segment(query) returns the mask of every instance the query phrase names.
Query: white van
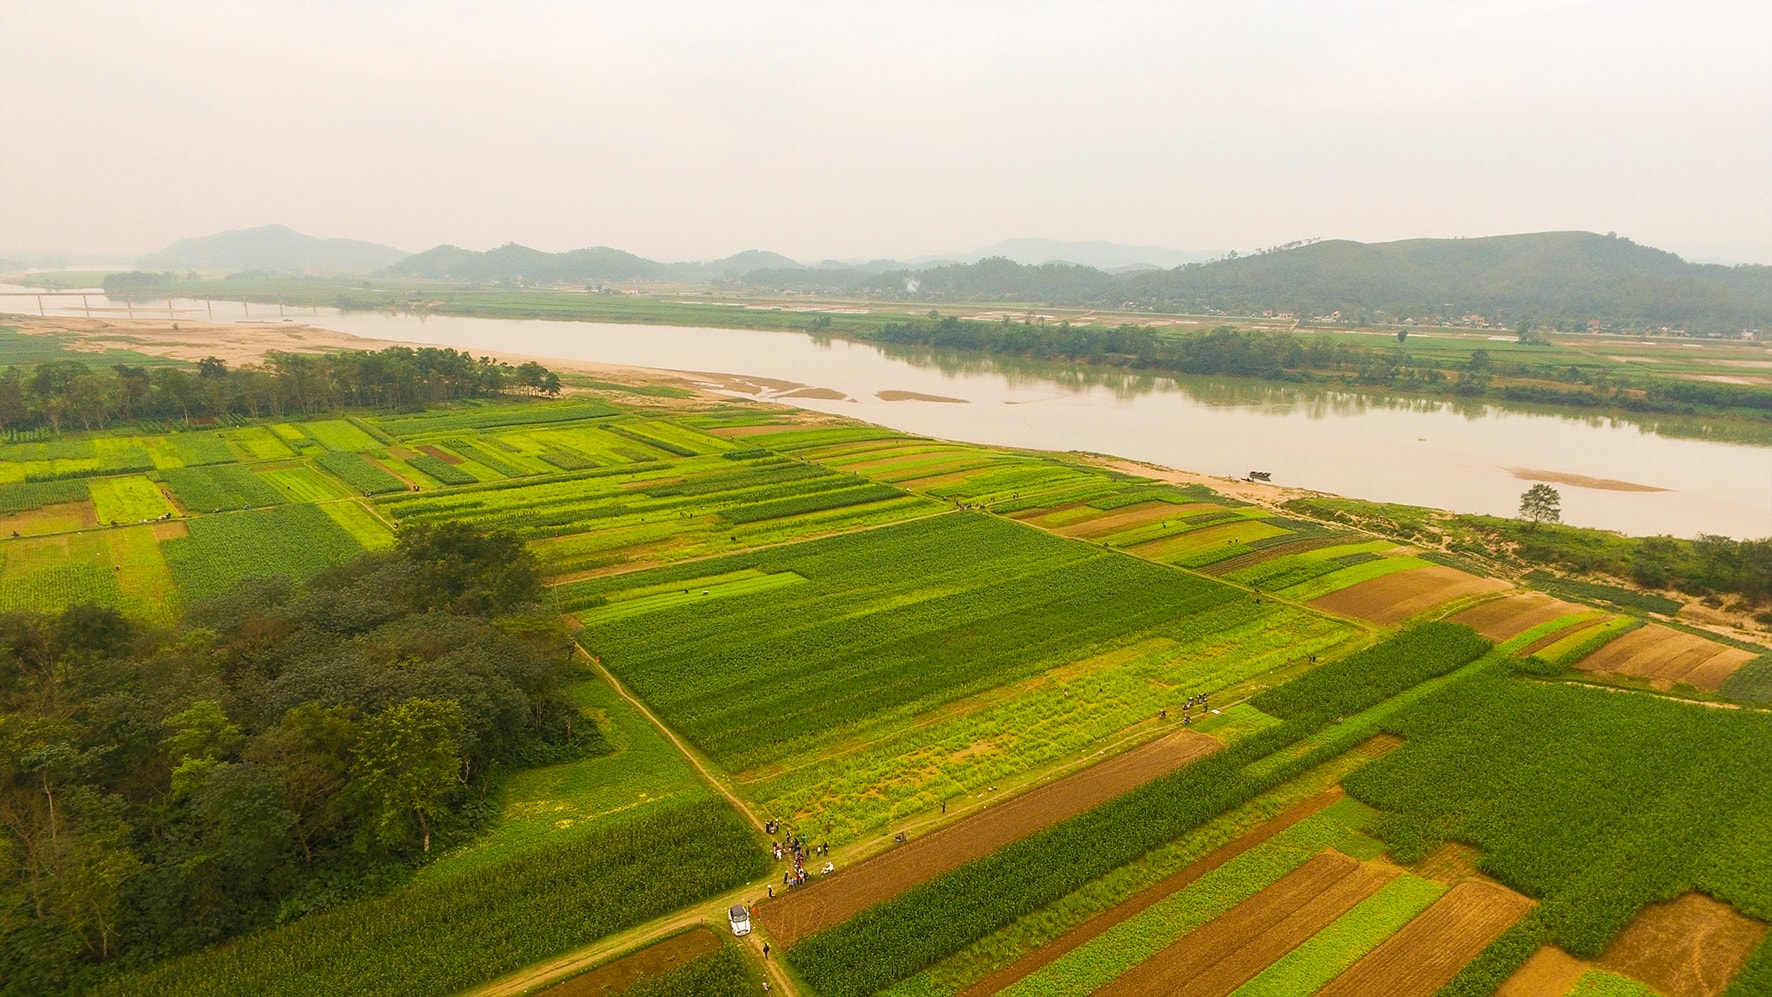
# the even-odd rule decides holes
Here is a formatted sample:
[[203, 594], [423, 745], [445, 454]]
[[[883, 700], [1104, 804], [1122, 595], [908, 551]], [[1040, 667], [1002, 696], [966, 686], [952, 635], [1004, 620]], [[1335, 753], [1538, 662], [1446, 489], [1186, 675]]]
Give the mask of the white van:
[[751, 932], [750, 914], [747, 907], [741, 904], [732, 906], [729, 910], [729, 919], [732, 932], [736, 936], [744, 936]]

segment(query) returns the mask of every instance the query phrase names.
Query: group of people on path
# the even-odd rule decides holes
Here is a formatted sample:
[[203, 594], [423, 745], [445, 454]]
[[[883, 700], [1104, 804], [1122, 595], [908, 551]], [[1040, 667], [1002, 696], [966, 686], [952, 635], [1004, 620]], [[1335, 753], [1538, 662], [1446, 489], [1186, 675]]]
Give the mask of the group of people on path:
[[[773, 819], [765, 821], [765, 830], [772, 838], [779, 833], [786, 835], [782, 841], [772, 841], [772, 853], [777, 861], [792, 857], [792, 869], [783, 871], [783, 886], [790, 889], [805, 884], [810, 878], [804, 864], [809, 857], [822, 856], [828, 859], [829, 853], [828, 841], [812, 845], [789, 829], [784, 828], [781, 822]], [[834, 863], [826, 861], [820, 872], [827, 875], [835, 871]], [[773, 896], [773, 884], [768, 895]]]
[[[1209, 711], [1208, 694], [1202, 693], [1189, 696], [1184, 704], [1182, 722], [1184, 726], [1191, 726], [1191, 710], [1197, 706], [1204, 712]], [[1167, 720], [1167, 707], [1159, 710], [1158, 720]]]

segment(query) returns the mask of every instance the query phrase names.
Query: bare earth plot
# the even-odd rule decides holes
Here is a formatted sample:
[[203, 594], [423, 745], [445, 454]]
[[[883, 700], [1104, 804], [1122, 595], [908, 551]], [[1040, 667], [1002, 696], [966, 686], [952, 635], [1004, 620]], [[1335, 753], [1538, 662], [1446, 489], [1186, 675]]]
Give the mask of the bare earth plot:
[[1425, 911], [1361, 959], [1317, 993], [1316, 997], [1431, 997], [1465, 965], [1531, 909], [1533, 901], [1496, 884], [1471, 879], [1456, 886]]
[[1394, 624], [1464, 596], [1485, 592], [1504, 590], [1512, 586], [1504, 580], [1476, 576], [1448, 567], [1436, 565], [1396, 572], [1353, 585], [1310, 602], [1311, 607], [1338, 615], [1349, 616], [1381, 624]]
[[1591, 965], [1555, 947], [1547, 946], [1540, 948], [1497, 989], [1494, 997], [1566, 997], [1584, 975], [1591, 970]]
[[1601, 967], [1638, 979], [1668, 997], [1717, 997], [1727, 986], [1768, 932], [1766, 925], [1742, 915], [1729, 906], [1698, 893], [1687, 893], [1669, 902], [1646, 906], [1609, 944], [1599, 960]]
[[1063, 821], [1219, 749], [1219, 741], [1185, 729], [1005, 802], [793, 892], [762, 904], [758, 919], [783, 949], [810, 935], [841, 922], [863, 910], [1047, 826]]
[[1141, 997], [1158, 992], [1188, 997], [1223, 997], [1379, 889], [1397, 874], [1395, 870], [1369, 866], [1332, 850], [1315, 857], [1260, 892], [1126, 972], [1096, 992], [1097, 997]]
[[1584, 611], [1586, 607], [1565, 602], [1541, 593], [1521, 593], [1486, 602], [1449, 618], [1449, 622], [1470, 626], [1483, 636], [1497, 642], [1508, 640], [1538, 625], [1565, 616]]
[[538, 997], [597, 997], [627, 989], [643, 977], [655, 977], [678, 968], [699, 957], [717, 951], [723, 942], [710, 929], [700, 928], [667, 939], [538, 992]]
[[1625, 634], [1575, 664], [1579, 670], [1596, 673], [1647, 677], [1656, 688], [1666, 689], [1679, 682], [1714, 691], [1736, 670], [1756, 656], [1750, 652], [1726, 646], [1669, 628], [1651, 624]]

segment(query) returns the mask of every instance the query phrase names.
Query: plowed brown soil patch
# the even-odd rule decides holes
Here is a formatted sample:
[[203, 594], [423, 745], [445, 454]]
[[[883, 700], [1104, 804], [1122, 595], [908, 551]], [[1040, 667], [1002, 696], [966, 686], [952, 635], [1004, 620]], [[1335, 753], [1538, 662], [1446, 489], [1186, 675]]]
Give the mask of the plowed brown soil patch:
[[1354, 585], [1312, 601], [1311, 606], [1328, 612], [1384, 624], [1396, 623], [1464, 596], [1507, 589], [1511, 585], [1504, 580], [1476, 576], [1445, 566], [1435, 565], [1396, 572]]
[[[1354, 871], [1300, 906], [1278, 922], [1253, 933], [1245, 933], [1239, 945], [1204, 971], [1191, 977], [1172, 993], [1177, 997], [1225, 997], [1259, 974], [1268, 966], [1371, 896], [1400, 873], [1395, 867], [1362, 865]], [[1206, 943], [1210, 941], [1201, 933], [1211, 928], [1210, 924], [1193, 935], [1196, 942]], [[1234, 945], [1238, 939], [1231, 936], [1228, 941]]]
[[1304, 553], [1313, 550], [1350, 543], [1353, 539], [1350, 534], [1335, 534], [1327, 536], [1308, 537], [1251, 551], [1198, 569], [1202, 572], [1216, 576], [1223, 576], [1237, 570], [1250, 567], [1281, 556]]
[[1325, 851], [1255, 895], [1142, 962], [1095, 992], [1097, 997], [1144, 997], [1155, 992], [1191, 997], [1223, 997], [1382, 886], [1394, 873], [1380, 872], [1338, 852]]
[[1586, 607], [1565, 602], [1541, 593], [1528, 593], [1509, 596], [1484, 603], [1449, 618], [1451, 622], [1470, 626], [1485, 637], [1497, 641], [1505, 641], [1539, 625], [1561, 617], [1583, 611]]
[[458, 465], [464, 462], [464, 458], [443, 449], [434, 445], [421, 445], [416, 448], [423, 453], [441, 460], [450, 465]]
[[1751, 652], [1726, 646], [1662, 626], [1651, 624], [1630, 632], [1610, 642], [1574, 665], [1580, 670], [1604, 674], [1616, 674], [1649, 678], [1654, 688], [1667, 689], [1678, 681], [1714, 691], [1738, 668], [1755, 657]]
[[1060, 535], [1092, 539], [1155, 522], [1181, 518], [1202, 512], [1225, 511], [1225, 507], [1210, 503], [1197, 503], [1178, 505], [1160, 502], [1153, 502], [1128, 507], [1087, 520], [1055, 529]]
[[187, 524], [181, 520], [172, 520], [154, 524], [151, 528], [156, 540], [165, 540], [182, 538], [189, 535]]
[[1497, 989], [1494, 997], [1566, 997], [1585, 973], [1589, 971], [1590, 965], [1555, 947], [1546, 946], [1540, 948]]
[[1667, 997], [1714, 997], [1725, 989], [1767, 933], [1766, 925], [1739, 914], [1729, 906], [1701, 894], [1687, 893], [1670, 902], [1648, 905], [1609, 943], [1598, 964], [1643, 982]]
[[1530, 910], [1534, 901], [1498, 885], [1470, 879], [1452, 888], [1430, 907], [1320, 990], [1314, 997], [1429, 997], [1439, 991], [1460, 969]]
[[1035, 949], [1020, 959], [980, 980], [960, 993], [957, 997], [988, 997], [1012, 985], [1121, 923], [1134, 917], [1233, 859], [1342, 798], [1344, 792], [1337, 786], [1290, 808], [1267, 822], [1132, 897], [1123, 903], [1099, 914], [1063, 935]]
[[1471, 846], [1456, 842], [1448, 842], [1411, 867], [1411, 871], [1419, 876], [1450, 886], [1464, 880], [1480, 875], [1477, 864], [1480, 853]]
[[760, 910], [760, 921], [782, 947], [841, 922], [863, 910], [1047, 826], [1058, 823], [1219, 749], [1219, 741], [1184, 729], [1009, 800], [845, 870], [765, 903]]
[[36, 536], [94, 527], [98, 525], [94, 506], [91, 500], [71, 503], [57, 503], [30, 510], [0, 516], [0, 537], [9, 537], [15, 533], [21, 536]]
[[678, 968], [699, 957], [717, 951], [723, 942], [710, 929], [700, 928], [670, 938], [538, 992], [539, 997], [599, 997], [628, 989], [642, 978], [657, 976]]

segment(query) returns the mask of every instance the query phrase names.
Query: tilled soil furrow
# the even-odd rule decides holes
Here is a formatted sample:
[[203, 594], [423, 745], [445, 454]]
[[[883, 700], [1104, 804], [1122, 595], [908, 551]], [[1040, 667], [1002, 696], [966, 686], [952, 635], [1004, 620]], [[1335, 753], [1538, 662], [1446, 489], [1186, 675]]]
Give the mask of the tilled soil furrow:
[[1460, 883], [1412, 921], [1325, 986], [1314, 997], [1432, 997], [1465, 965], [1531, 909], [1534, 901], [1498, 885], [1474, 880]]
[[1363, 866], [1307, 902], [1281, 921], [1255, 935], [1247, 936], [1234, 951], [1229, 951], [1206, 971], [1183, 982], [1170, 992], [1175, 997], [1225, 997], [1257, 975], [1269, 965], [1304, 942], [1394, 879], [1400, 870], [1371, 866]]
[[1096, 997], [1141, 997], [1174, 991], [1178, 986], [1209, 969], [1247, 941], [1274, 928], [1319, 895], [1360, 870], [1359, 861], [1328, 850], [1305, 863], [1259, 893], [1137, 965], [1095, 992]]

